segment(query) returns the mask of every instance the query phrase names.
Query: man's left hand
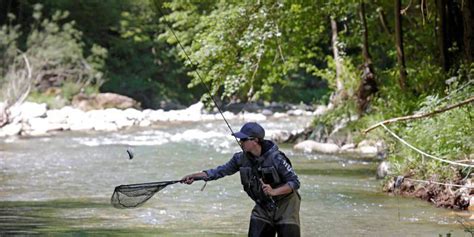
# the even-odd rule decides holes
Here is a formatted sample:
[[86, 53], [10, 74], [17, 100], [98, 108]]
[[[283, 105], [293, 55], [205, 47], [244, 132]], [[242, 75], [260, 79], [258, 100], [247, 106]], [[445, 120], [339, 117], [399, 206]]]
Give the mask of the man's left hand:
[[266, 195], [270, 196], [274, 196], [274, 190], [269, 184], [265, 184], [261, 178], [260, 181], [262, 185], [262, 189]]

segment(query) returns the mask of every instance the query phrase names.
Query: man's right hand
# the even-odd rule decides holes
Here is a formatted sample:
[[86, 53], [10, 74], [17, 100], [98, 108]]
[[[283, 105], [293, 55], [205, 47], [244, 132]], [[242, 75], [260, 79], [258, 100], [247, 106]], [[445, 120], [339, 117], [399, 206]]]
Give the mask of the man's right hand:
[[183, 177], [181, 181], [181, 183], [190, 184], [192, 184], [194, 180], [194, 176], [192, 175], [188, 175], [184, 177]]
[[202, 177], [207, 177], [207, 174], [204, 172], [198, 172], [200, 173], [196, 173], [184, 176], [181, 180], [181, 183], [191, 184], [193, 183], [195, 178]]

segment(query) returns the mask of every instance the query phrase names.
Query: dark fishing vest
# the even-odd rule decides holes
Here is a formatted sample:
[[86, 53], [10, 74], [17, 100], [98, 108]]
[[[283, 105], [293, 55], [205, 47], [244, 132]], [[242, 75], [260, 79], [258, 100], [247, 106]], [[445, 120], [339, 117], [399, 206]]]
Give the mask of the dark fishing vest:
[[248, 157], [248, 155], [244, 153], [240, 153], [241, 159], [239, 159], [240, 163], [240, 173], [241, 183], [245, 191], [249, 196], [253, 200], [259, 205], [263, 208], [269, 211], [272, 211], [276, 209], [276, 205], [274, 201], [275, 197], [272, 198], [267, 196], [262, 189], [260, 179], [262, 179], [264, 183], [269, 184], [274, 188], [278, 187], [284, 184], [278, 173], [274, 163], [274, 159], [281, 154], [287, 159], [285, 155], [281, 152], [279, 150], [275, 150], [266, 156], [264, 160], [260, 162], [254, 159]]

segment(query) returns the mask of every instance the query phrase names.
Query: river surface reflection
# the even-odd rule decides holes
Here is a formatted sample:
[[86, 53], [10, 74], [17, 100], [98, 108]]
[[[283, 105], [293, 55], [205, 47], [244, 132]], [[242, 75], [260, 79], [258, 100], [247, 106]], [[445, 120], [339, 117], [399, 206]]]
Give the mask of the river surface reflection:
[[[250, 212], [254, 204], [241, 189], [238, 174], [217, 181], [209, 182], [204, 191], [199, 191], [204, 183], [196, 182], [190, 186], [179, 184], [172, 185], [159, 192], [142, 207], [134, 209], [114, 209], [109, 203], [114, 187], [121, 184], [149, 182], [179, 179], [185, 174], [220, 165], [227, 161], [238, 148], [223, 121], [192, 123], [168, 123], [150, 128], [138, 128], [112, 133], [74, 132], [62, 133], [48, 137], [6, 139], [0, 143], [0, 235], [14, 234], [27, 235], [53, 235], [149, 236], [246, 236]], [[302, 202], [301, 217], [303, 236], [438, 236], [450, 233], [454, 236], [468, 236], [457, 221], [469, 218], [469, 213], [439, 209], [421, 200], [390, 196], [380, 191], [380, 182], [373, 177], [377, 163], [327, 155], [295, 153], [289, 146], [282, 146], [300, 177]], [[279, 129], [295, 129], [304, 125], [310, 119], [293, 117], [261, 122], [269, 134]], [[135, 156], [132, 160], [128, 158], [126, 149], [133, 149]], [[243, 121], [231, 121], [237, 131]]]

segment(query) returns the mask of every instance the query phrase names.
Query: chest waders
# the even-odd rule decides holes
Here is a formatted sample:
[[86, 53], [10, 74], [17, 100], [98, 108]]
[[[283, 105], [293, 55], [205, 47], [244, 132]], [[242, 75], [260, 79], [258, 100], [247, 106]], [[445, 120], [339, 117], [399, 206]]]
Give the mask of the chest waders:
[[242, 157], [240, 167], [240, 172], [241, 182], [245, 191], [256, 203], [252, 211], [249, 232], [249, 237], [260, 236], [275, 236], [276, 232], [280, 236], [300, 237], [300, 232], [299, 212], [301, 199], [297, 191], [293, 191], [292, 193], [271, 198], [264, 193], [261, 187], [260, 179], [274, 188], [276, 188], [287, 183], [279, 175], [275, 166], [274, 161], [280, 155], [291, 165], [287, 157], [280, 151], [277, 150], [266, 156], [263, 161], [259, 162], [248, 157], [241, 152]]
[[270, 212], [274, 211], [278, 208], [275, 201], [280, 199], [283, 197], [275, 197], [273, 198], [266, 195], [262, 189], [262, 185], [260, 179], [265, 183], [270, 185], [273, 189], [285, 184], [280, 177], [275, 167], [274, 160], [278, 155], [283, 154], [277, 150], [268, 155], [260, 162], [248, 157], [245, 153], [241, 153], [242, 157], [239, 171], [240, 173], [241, 183], [245, 191], [251, 199], [255, 201], [257, 205]]

